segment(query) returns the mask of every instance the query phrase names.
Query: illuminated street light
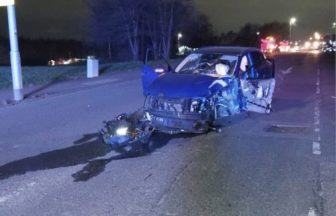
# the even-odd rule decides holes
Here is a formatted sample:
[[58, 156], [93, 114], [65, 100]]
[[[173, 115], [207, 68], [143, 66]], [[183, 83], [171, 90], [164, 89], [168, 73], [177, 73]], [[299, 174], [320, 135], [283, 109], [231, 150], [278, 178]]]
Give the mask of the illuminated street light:
[[290, 33], [289, 38], [290, 36], [289, 40], [291, 44], [292, 40], [292, 26], [294, 26], [296, 24], [297, 20], [295, 17], [291, 17], [293, 18], [290, 18], [289, 23], [289, 29], [290, 27], [289, 32], [290, 30], [289, 35]]
[[298, 20], [294, 17], [293, 16], [290, 20], [290, 25], [295, 25], [297, 21]]
[[178, 40], [180, 40], [183, 36], [183, 34], [182, 33], [178, 33]]
[[333, 22], [332, 27], [332, 28], [336, 28], [336, 22]]
[[22, 75], [21, 61], [20, 57], [18, 41], [17, 29], [16, 20], [15, 4], [14, 0], [1, 0], [0, 3], [0, 7], [7, 7], [8, 21], [9, 34], [10, 44], [10, 57], [11, 65], [12, 77], [13, 87], [14, 99], [15, 101], [19, 101], [23, 100], [23, 95], [22, 88], [23, 90]]

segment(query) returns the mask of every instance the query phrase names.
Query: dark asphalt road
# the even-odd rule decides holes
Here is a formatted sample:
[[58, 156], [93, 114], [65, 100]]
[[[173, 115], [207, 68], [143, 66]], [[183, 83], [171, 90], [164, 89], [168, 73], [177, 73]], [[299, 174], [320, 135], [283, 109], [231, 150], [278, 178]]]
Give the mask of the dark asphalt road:
[[97, 141], [95, 133], [101, 126], [101, 122], [123, 112], [130, 112], [141, 106], [143, 99], [137, 73], [124, 75], [121, 82], [56, 95], [42, 99], [27, 101], [21, 104], [0, 108], [0, 215], [181, 215], [218, 215], [267, 216], [336, 215], [335, 104], [335, 61], [333, 56], [301, 55], [277, 56], [277, 88], [273, 106], [274, 112], [269, 115], [247, 113], [228, 119], [228, 124], [222, 132], [196, 136], [190, 135], [169, 136], [162, 134], [156, 137], [158, 145], [156, 150], [150, 155], [119, 155]]

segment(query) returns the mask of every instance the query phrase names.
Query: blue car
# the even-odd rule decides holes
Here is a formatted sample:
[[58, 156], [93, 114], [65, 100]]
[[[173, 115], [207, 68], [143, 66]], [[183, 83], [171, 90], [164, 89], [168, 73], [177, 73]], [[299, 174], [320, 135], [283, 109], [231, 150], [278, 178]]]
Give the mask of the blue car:
[[143, 109], [135, 113], [119, 115], [116, 119], [105, 123], [105, 129], [101, 131], [104, 142], [117, 148], [142, 144], [150, 146], [152, 133], [156, 131], [172, 134], [179, 133], [203, 133], [220, 129], [225, 118], [247, 111], [263, 113], [271, 112], [271, 106], [275, 85], [275, 70], [274, 61], [267, 59], [259, 49], [244, 47], [208, 47], [199, 49], [188, 56], [174, 69], [170, 66], [166, 68], [154, 68], [148, 65], [144, 66], [142, 74], [142, 82], [145, 101]]
[[142, 81], [144, 94], [146, 98], [144, 106], [145, 114], [153, 127], [160, 131], [170, 133], [190, 132], [195, 133], [203, 133], [220, 126], [223, 118], [247, 111], [263, 113], [269, 113], [271, 110], [271, 104], [275, 86], [275, 71], [274, 62], [267, 59], [261, 51], [255, 48], [243, 47], [208, 47], [199, 49], [188, 56], [174, 69], [152, 68], [149, 66], [145, 66], [142, 74]]

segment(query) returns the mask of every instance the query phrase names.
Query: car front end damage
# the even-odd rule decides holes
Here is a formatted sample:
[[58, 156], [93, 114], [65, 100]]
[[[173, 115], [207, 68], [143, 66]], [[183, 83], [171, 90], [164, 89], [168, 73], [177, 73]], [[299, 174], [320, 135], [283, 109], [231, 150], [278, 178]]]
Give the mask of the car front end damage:
[[211, 112], [212, 106], [211, 101], [205, 98], [201, 98], [185, 99], [186, 98], [178, 99], [168, 99], [163, 97], [157, 96], [147, 96], [144, 107], [146, 115], [153, 127], [160, 131], [173, 134], [174, 133], [186, 132], [199, 133], [204, 133], [210, 128], [209, 121], [211, 117]]
[[[156, 70], [148, 65], [144, 66], [142, 73], [142, 84], [145, 101], [141, 110], [132, 114], [119, 116], [115, 119], [105, 123], [105, 128], [101, 132], [104, 142], [116, 148], [150, 144], [152, 134], [157, 131], [170, 134], [183, 133], [205, 133], [213, 130], [219, 131], [224, 122], [226, 117], [235, 115], [245, 111], [267, 113], [271, 112], [271, 104], [275, 86], [274, 71], [274, 62], [270, 62], [266, 59], [255, 49], [238, 49], [237, 54], [232, 54], [232, 48], [228, 48], [224, 54], [211, 49], [192, 54], [180, 63], [174, 71]], [[264, 63], [257, 67], [253, 62], [249, 62], [246, 56], [250, 52], [262, 57]]]
[[124, 114], [111, 121], [105, 123], [105, 128], [101, 133], [105, 143], [109, 144], [115, 148], [130, 146], [134, 146], [148, 143], [153, 132], [157, 131], [170, 134], [185, 133], [205, 133], [211, 131], [217, 131], [220, 127], [216, 121], [241, 112], [241, 95], [239, 92], [239, 88], [237, 79], [231, 78], [227, 78], [214, 81], [208, 88], [209, 94], [207, 97], [177, 98], [165, 97], [162, 95], [147, 95], [145, 101], [143, 108], [139, 111], [130, 115]]

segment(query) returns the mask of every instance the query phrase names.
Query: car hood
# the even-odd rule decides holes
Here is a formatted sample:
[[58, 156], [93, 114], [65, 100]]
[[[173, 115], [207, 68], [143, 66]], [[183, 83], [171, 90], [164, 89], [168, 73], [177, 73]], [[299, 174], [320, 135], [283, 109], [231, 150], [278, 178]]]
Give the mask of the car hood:
[[212, 83], [218, 79], [218, 78], [205, 75], [195, 74], [183, 74], [169, 73], [161, 76], [156, 79], [149, 87], [148, 94], [152, 96], [162, 96], [166, 98], [184, 98], [205, 97], [210, 96], [209, 88]]

